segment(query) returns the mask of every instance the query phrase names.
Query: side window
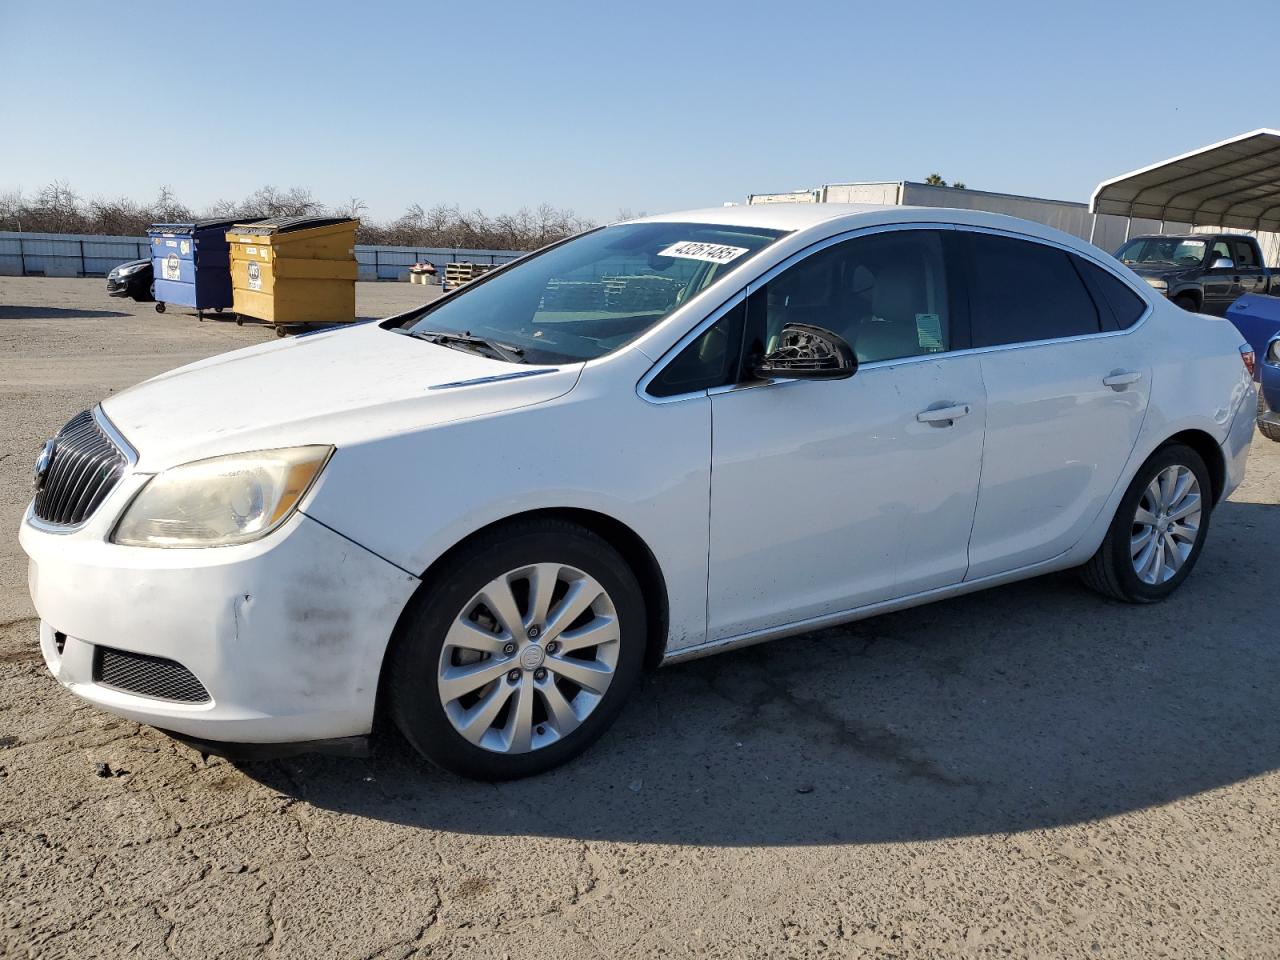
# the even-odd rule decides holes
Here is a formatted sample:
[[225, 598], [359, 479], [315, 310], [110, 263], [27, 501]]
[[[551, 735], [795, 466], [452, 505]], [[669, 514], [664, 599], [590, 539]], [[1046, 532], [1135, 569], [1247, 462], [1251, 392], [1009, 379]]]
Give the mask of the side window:
[[[783, 326], [789, 323], [813, 324], [833, 331], [848, 341], [862, 363], [940, 352], [953, 349], [942, 238], [937, 230], [902, 230], [861, 237], [835, 244], [801, 261], [768, 283], [761, 294], [752, 297], [753, 321], [762, 338], [764, 352], [774, 349]], [[759, 308], [763, 314], [762, 322], [754, 313]]]
[[1254, 247], [1248, 241], [1242, 240], [1236, 240], [1231, 243], [1234, 254], [1233, 260], [1238, 268], [1253, 268], [1257, 266], [1257, 259], [1254, 254]]
[[974, 347], [1005, 345], [1097, 333], [1102, 329], [1099, 313], [1070, 255], [1066, 251], [1046, 244], [995, 235], [968, 233], [971, 258], [970, 299]]
[[734, 307], [685, 347], [649, 384], [646, 391], [650, 396], [665, 397], [700, 391], [736, 381], [742, 333], [746, 311], [745, 301]]
[[1134, 325], [1147, 310], [1147, 302], [1122, 281], [1106, 270], [1081, 257], [1072, 256], [1072, 261], [1088, 285], [1095, 301], [1101, 309], [1110, 311], [1116, 329], [1126, 329]]
[[1215, 261], [1221, 258], [1233, 258], [1225, 239], [1218, 239], [1211, 246], [1208, 263], [1211, 268]]

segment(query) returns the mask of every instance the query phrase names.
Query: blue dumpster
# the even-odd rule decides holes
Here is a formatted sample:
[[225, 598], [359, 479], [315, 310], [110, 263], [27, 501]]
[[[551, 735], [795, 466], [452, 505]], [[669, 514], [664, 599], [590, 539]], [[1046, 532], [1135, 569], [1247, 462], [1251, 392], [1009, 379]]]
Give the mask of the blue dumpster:
[[238, 219], [220, 219], [186, 223], [154, 224], [149, 230], [157, 312], [164, 312], [166, 302], [195, 308], [202, 319], [205, 310], [219, 311], [232, 305], [232, 286], [229, 265], [229, 249], [225, 231]]

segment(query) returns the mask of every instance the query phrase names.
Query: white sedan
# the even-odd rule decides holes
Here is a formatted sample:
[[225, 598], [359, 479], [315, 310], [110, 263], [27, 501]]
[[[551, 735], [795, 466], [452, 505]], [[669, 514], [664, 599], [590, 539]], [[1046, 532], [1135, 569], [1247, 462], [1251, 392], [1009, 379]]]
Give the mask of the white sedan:
[[1181, 310], [1096, 248], [1046, 227], [977, 211], [773, 204], [650, 217], [588, 232], [504, 267], [423, 308], [388, 320], [257, 346], [190, 365], [113, 396], [73, 419], [42, 451], [22, 531], [45, 661], [63, 686], [105, 709], [231, 756], [362, 749], [380, 710], [432, 761], [469, 777], [510, 778], [543, 771], [580, 753], [610, 725], [645, 669], [1076, 566], [1102, 594], [1136, 604], [1164, 599], [1189, 575], [1206, 540], [1213, 508], [1241, 482], [1254, 421], [1253, 356], [1229, 322]]

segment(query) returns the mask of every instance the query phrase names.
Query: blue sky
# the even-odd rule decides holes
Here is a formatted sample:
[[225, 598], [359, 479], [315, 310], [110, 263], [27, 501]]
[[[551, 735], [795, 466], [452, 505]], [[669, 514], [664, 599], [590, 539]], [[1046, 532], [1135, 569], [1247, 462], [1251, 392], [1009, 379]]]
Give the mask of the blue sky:
[[[150, 199], [164, 183], [196, 209], [218, 198], [236, 199], [265, 184], [308, 187], [324, 203], [360, 196], [374, 219], [392, 219], [411, 203], [447, 202], [497, 213], [545, 201], [595, 219], [612, 219], [621, 208], [654, 212], [744, 199], [745, 194], [853, 180], [922, 179], [933, 170], [981, 189], [1085, 201], [1099, 180], [1256, 127], [1280, 125], [1271, 104], [1269, 56], [1202, 3], [994, 3], [686, 2], [370, 3], [85, 3], [0, 0], [0, 57], [6, 80], [0, 102], [0, 191], [65, 179], [82, 194]], [[1196, 54], [1205, 39], [1233, 37], [1229, 69]]]

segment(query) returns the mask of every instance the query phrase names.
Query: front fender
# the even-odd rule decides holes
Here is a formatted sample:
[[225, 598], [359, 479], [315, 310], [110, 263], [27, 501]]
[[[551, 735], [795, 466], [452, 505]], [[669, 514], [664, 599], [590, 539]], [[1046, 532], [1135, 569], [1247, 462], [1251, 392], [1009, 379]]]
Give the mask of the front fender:
[[421, 575], [443, 554], [475, 532], [494, 523], [534, 511], [565, 508], [589, 510], [607, 516], [635, 532], [652, 553], [667, 584], [671, 647], [700, 643], [705, 635], [711, 427], [710, 401], [704, 396], [666, 404], [651, 404], [629, 391], [623, 396], [595, 391], [588, 385], [549, 403], [338, 448], [306, 513], [414, 575]]

